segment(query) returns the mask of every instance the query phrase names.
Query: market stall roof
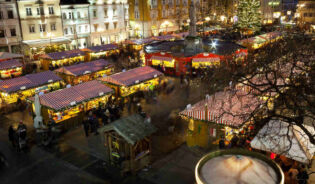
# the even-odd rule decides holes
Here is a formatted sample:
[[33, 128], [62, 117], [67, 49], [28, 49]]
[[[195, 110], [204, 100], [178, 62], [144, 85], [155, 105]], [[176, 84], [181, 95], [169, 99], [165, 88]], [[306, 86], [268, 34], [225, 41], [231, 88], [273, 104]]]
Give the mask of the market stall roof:
[[201, 53], [199, 54], [198, 54], [192, 58], [192, 61], [195, 62], [209, 62], [220, 61], [220, 59], [219, 55], [214, 54], [210, 53]]
[[4, 70], [18, 67], [22, 67], [23, 65], [21, 62], [15, 59], [11, 59], [13, 60], [8, 60], [0, 62], [0, 70]]
[[2, 81], [0, 83], [0, 91], [8, 93], [12, 93], [20, 90], [24, 90], [33, 88], [45, 85], [46, 84], [58, 81], [61, 81], [62, 79], [51, 71], [47, 71], [39, 73], [26, 75], [21, 77], [11, 79]]
[[152, 38], [157, 40], [161, 41], [170, 40], [177, 38], [179, 36], [171, 35], [165, 35], [161, 36], [156, 36]]
[[0, 52], [0, 60], [5, 60], [18, 58], [22, 58], [25, 56], [21, 54], [17, 54], [6, 52]]
[[50, 44], [64, 44], [69, 43], [72, 41], [68, 38], [64, 37], [53, 37], [51, 38], [44, 39], [32, 40], [24, 40], [23, 43], [26, 44], [31, 47], [42, 47], [46, 46]]
[[163, 56], [159, 56], [155, 55], [151, 57], [152, 60], [156, 60], [167, 61], [171, 61], [174, 59], [171, 57]]
[[[94, 98], [101, 97], [108, 94], [112, 92], [113, 90], [105, 85], [95, 80], [87, 82], [68, 88], [62, 89], [52, 92], [39, 96], [41, 105], [45, 106], [49, 108], [57, 111], [70, 106], [76, 105]], [[29, 98], [30, 101], [34, 101], [34, 97], [30, 97], [32, 98]]]
[[238, 44], [246, 46], [244, 45], [248, 44], [255, 44], [253, 43], [261, 44], [268, 41], [276, 38], [282, 35], [282, 33], [277, 31], [273, 31], [275, 32], [271, 32], [256, 36], [248, 38], [238, 41]]
[[241, 49], [246, 49], [246, 47], [244, 47], [236, 43], [229, 41], [218, 39], [205, 39], [207, 40], [203, 40], [204, 45], [207, 45], [208, 47], [208, 49], [206, 49], [206, 52], [208, 52], [219, 55], [230, 55], [235, 54], [235, 52]]
[[146, 38], [145, 39], [141, 39], [129, 40], [125, 41], [130, 44], [140, 45], [144, 44], [148, 44], [156, 40], [153, 38]]
[[[260, 130], [254, 139], [250, 143], [253, 148], [266, 151], [273, 152], [277, 154], [283, 155], [294, 160], [304, 163], [309, 163], [314, 155], [315, 151], [315, 145], [310, 142], [309, 138], [298, 125], [289, 125], [289, 124], [280, 120], [271, 120]], [[314, 127], [304, 125], [304, 127], [314, 135], [315, 131]]]
[[155, 126], [150, 123], [146, 122], [145, 121], [143, 117], [138, 114], [134, 114], [134, 115], [129, 116], [115, 121], [99, 129], [98, 130], [99, 133], [102, 133], [110, 131], [115, 131], [121, 136], [130, 144], [134, 145], [137, 141], [141, 140], [146, 137], [151, 135], [152, 134], [157, 130]]
[[244, 123], [250, 119], [251, 115], [255, 110], [259, 108], [260, 100], [256, 97], [241, 90], [235, 90], [233, 91], [217, 92], [213, 95], [193, 105], [194, 106], [188, 105], [187, 108], [183, 111], [178, 114], [188, 117], [199, 120], [206, 120], [210, 122], [214, 122], [218, 124], [221, 124], [233, 127], [240, 127]]
[[164, 74], [153, 68], [148, 66], [143, 66], [145, 67], [140, 67], [129, 70], [125, 72], [121, 72], [105, 77], [97, 79], [104, 82], [114, 83], [112, 84], [127, 86], [131, 86], [135, 84], [140, 83], [147, 80], [152, 79], [156, 77], [162, 76]]
[[55, 72], [60, 73], [66, 74], [67, 75], [78, 76], [99, 71], [111, 66], [111, 65], [108, 60], [100, 59], [98, 60], [92, 61], [90, 62], [73, 65], [56, 69]]
[[112, 50], [115, 50], [119, 48], [117, 44], [108, 44], [104, 45], [96, 46], [85, 48], [87, 49], [80, 49], [83, 51], [96, 52], [100, 52]]
[[74, 49], [76, 50], [72, 50], [60, 52], [50, 53], [42, 55], [41, 58], [45, 59], [56, 60], [64, 59], [68, 58], [72, 58], [78, 56], [83, 56], [85, 55], [84, 51], [82, 51], [79, 49]]

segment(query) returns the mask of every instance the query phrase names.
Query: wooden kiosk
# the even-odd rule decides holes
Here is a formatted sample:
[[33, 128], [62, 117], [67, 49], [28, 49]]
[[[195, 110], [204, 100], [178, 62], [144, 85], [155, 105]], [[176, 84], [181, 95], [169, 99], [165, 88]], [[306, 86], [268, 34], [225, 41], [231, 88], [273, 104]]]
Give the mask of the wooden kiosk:
[[101, 60], [90, 61], [92, 62], [83, 63], [66, 67], [62, 67], [54, 71], [68, 84], [74, 85], [96, 79], [97, 78], [102, 77], [105, 75], [109, 75], [113, 73], [114, 69], [113, 65], [112, 65], [107, 61], [103, 59], [99, 59]]
[[86, 52], [87, 54], [87, 61], [89, 61], [102, 58], [109, 56], [113, 54], [119, 54], [120, 50], [117, 44], [108, 44], [104, 45], [96, 46], [86, 48], [81, 50]]
[[23, 64], [19, 61], [15, 59], [11, 59], [13, 60], [1, 61], [0, 64], [0, 78], [3, 79], [21, 76], [23, 72]]
[[60, 84], [62, 80], [62, 79], [51, 71], [48, 71], [39, 73], [33, 74], [31, 74], [20, 77], [2, 81], [0, 81], [0, 92], [1, 101], [6, 103], [9, 104], [17, 102], [18, 98], [22, 99], [20, 100], [24, 100], [27, 98], [35, 95], [35, 93], [43, 92], [46, 93], [60, 88]]
[[[53, 92], [39, 96], [40, 102], [42, 106], [41, 111], [43, 118], [43, 123], [48, 123], [50, 116], [57, 124], [61, 124], [65, 129], [79, 125], [83, 120], [85, 113], [91, 109], [96, 108], [101, 104], [105, 104], [107, 101], [113, 90], [103, 84], [95, 80], [84, 83], [68, 88], [63, 89]], [[34, 109], [34, 102], [35, 98], [33, 97], [28, 99], [29, 102], [33, 103], [33, 111]]]
[[132, 94], [140, 91], [144, 91], [148, 90], [149, 86], [153, 86], [154, 87], [160, 84], [160, 82], [161, 78], [164, 74], [155, 69], [151, 67], [147, 66], [144, 67], [140, 67], [129, 70], [125, 72], [122, 72], [98, 79], [99, 80], [103, 82], [108, 86], [114, 89], [116, 93], [116, 95], [123, 97], [125, 97]]
[[49, 53], [41, 56], [40, 59], [42, 67], [44, 70], [48, 70], [51, 68], [49, 67], [58, 68], [63, 66], [67, 66], [75, 64], [80, 62], [84, 62], [86, 59], [86, 53], [78, 49], [75, 50], [65, 51], [61, 52]]
[[122, 169], [121, 171], [122, 173], [129, 172], [133, 173], [142, 168], [146, 166], [150, 163], [151, 151], [151, 140], [150, 136], [157, 130], [152, 124], [145, 121], [143, 117], [137, 114], [135, 114], [130, 116], [120, 119], [99, 129], [98, 131], [101, 135], [105, 146], [108, 152], [108, 159], [110, 163]]

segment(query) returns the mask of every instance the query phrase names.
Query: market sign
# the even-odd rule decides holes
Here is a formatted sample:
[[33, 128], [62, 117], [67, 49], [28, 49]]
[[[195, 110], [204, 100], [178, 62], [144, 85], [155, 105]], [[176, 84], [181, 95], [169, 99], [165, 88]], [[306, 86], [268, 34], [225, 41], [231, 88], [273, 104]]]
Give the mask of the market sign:
[[70, 102], [71, 107], [72, 106], [76, 105], [76, 101], [72, 101], [74, 102]]
[[52, 83], [53, 81], [51, 78], [49, 81], [48, 79], [48, 83]]
[[104, 94], [104, 92], [100, 92], [99, 95], [99, 96], [103, 96]]
[[139, 80], [137, 80], [136, 79], [135, 84], [138, 84], [139, 82]]
[[26, 86], [24, 86], [20, 87], [21, 90], [25, 90], [26, 88]]

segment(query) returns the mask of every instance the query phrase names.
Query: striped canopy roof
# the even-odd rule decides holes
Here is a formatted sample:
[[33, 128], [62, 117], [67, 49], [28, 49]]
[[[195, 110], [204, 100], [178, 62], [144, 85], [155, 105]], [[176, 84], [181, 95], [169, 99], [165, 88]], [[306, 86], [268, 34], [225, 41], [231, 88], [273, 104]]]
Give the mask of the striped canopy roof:
[[23, 65], [22, 63], [15, 59], [11, 59], [13, 60], [9, 60], [0, 62], [0, 70], [4, 70], [18, 67], [22, 67]]
[[84, 52], [78, 49], [74, 50], [72, 50], [60, 52], [50, 53], [42, 55], [41, 58], [54, 60], [58, 60], [62, 59], [71, 58], [79, 56], [84, 56], [85, 54]]
[[219, 55], [214, 54], [210, 53], [200, 53], [193, 57], [192, 62], [216, 62], [220, 61], [220, 59]]
[[84, 75], [88, 73], [91, 73], [99, 71], [104, 69], [107, 67], [111, 66], [111, 64], [107, 61], [103, 59], [99, 59], [99, 60], [92, 61], [90, 62], [73, 65], [56, 69], [55, 72], [59, 73], [63, 73], [67, 75], [77, 76]]
[[178, 114], [191, 118], [200, 120], [204, 120], [233, 127], [240, 127], [244, 123], [249, 120], [251, 113], [259, 107], [260, 103], [259, 99], [252, 95], [248, 94], [243, 91], [228, 91], [224, 92], [218, 92], [208, 98], [197, 103], [190, 107], [188, 107], [183, 111]]
[[110, 76], [105, 77], [98, 79], [98, 80], [118, 85], [127, 86], [131, 86], [137, 83], [140, 83], [144, 81], [152, 79], [159, 76], [161, 76], [164, 74], [153, 68], [148, 66], [143, 66], [145, 67], [140, 67], [129, 70], [125, 72], [122, 72], [114, 74]]
[[97, 46], [89, 47], [86, 49], [84, 49], [84, 50], [92, 52], [100, 52], [112, 50], [118, 49], [118, 45], [116, 44], [105, 44], [107, 45], [103, 45]]
[[172, 61], [173, 59], [174, 58], [170, 57], [163, 56], [154, 55], [150, 58], [153, 60], [169, 61]]
[[[99, 81], [94, 80], [92, 81], [86, 82], [72, 87], [63, 89], [45, 94], [40, 96], [40, 104], [49, 108], [57, 111], [62, 109], [68, 107], [82, 103], [83, 101], [87, 101], [91, 99], [103, 96], [108, 94], [112, 92], [112, 89], [99, 82]], [[32, 97], [28, 99], [34, 102], [34, 97]]]
[[16, 91], [29, 89], [37, 87], [50, 83], [58, 81], [61, 81], [62, 79], [51, 71], [47, 71], [43, 72], [34, 74], [30, 74], [25, 76], [20, 77], [2, 81], [0, 81], [0, 91], [8, 93], [16, 92]]

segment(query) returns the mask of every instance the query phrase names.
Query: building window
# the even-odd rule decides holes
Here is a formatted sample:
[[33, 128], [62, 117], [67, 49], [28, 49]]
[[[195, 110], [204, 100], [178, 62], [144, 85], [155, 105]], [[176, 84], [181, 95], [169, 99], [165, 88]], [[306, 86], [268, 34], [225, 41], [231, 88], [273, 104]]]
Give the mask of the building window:
[[39, 7], [38, 9], [37, 7], [37, 15], [44, 15], [44, 11], [43, 7]]
[[94, 24], [94, 32], [97, 32], [98, 26], [98, 24]]
[[[74, 27], [70, 27], [70, 34], [73, 34], [74, 33], [73, 28]], [[67, 30], [67, 32], [68, 32], [68, 31]]]
[[64, 34], [67, 35], [68, 33], [68, 29], [66, 27], [64, 30]]
[[139, 19], [140, 18], [138, 10], [136, 10], [135, 13], [135, 19]]
[[70, 19], [74, 18], [72, 16], [72, 12], [69, 12], [68, 15], [69, 15], [69, 19]]
[[66, 13], [62, 13], [62, 15], [63, 19], [67, 19]]
[[48, 8], [50, 16], [51, 15], [55, 14], [54, 13], [54, 11], [53, 6], [49, 6]]
[[88, 32], [89, 30], [88, 25], [85, 25], [85, 32]]
[[113, 15], [114, 17], [117, 16], [117, 10], [115, 9], [113, 9]]
[[0, 38], [4, 38], [5, 36], [4, 29], [0, 29]]
[[105, 23], [105, 29], [108, 30], [109, 28], [109, 23]]
[[157, 0], [152, 0], [152, 8], [157, 8]]
[[138, 6], [139, 4], [139, 0], [135, 0], [135, 6]]
[[8, 15], [8, 19], [14, 19], [13, 11], [12, 10], [9, 10], [7, 11]]
[[56, 24], [55, 23], [51, 23], [51, 31], [56, 31]]
[[186, 7], [188, 3], [187, 0], [183, 0], [184, 7], [185, 5]]
[[166, 4], [166, 0], [162, 0], [162, 4], [165, 5]]
[[26, 15], [28, 16], [32, 16], [32, 9], [29, 7], [27, 7], [26, 10]]
[[97, 18], [97, 10], [93, 10], [93, 18]]
[[77, 32], [82, 33], [82, 27], [84, 26], [79, 26], [79, 31]]
[[117, 22], [114, 22], [113, 25], [114, 25], [114, 29], [118, 28], [117, 27]]
[[164, 18], [167, 17], [167, 13], [165, 9], [163, 9], [162, 14], [163, 19]]
[[80, 12], [77, 12], [77, 18], [80, 19], [81, 19], [81, 15]]
[[126, 7], [124, 10], [124, 14], [125, 16], [128, 15], [128, 9]]
[[173, 0], [169, 0], [169, 5], [172, 6], [173, 4]]
[[108, 16], [108, 11], [106, 7], [104, 10], [104, 15], [106, 19]]
[[46, 32], [46, 25], [44, 24], [39, 24], [39, 28], [40, 32]]
[[16, 30], [17, 29], [13, 28], [11, 30], [10, 28], [11, 37], [15, 37], [16, 35]]
[[29, 25], [29, 32], [31, 33], [35, 33], [35, 25]]

